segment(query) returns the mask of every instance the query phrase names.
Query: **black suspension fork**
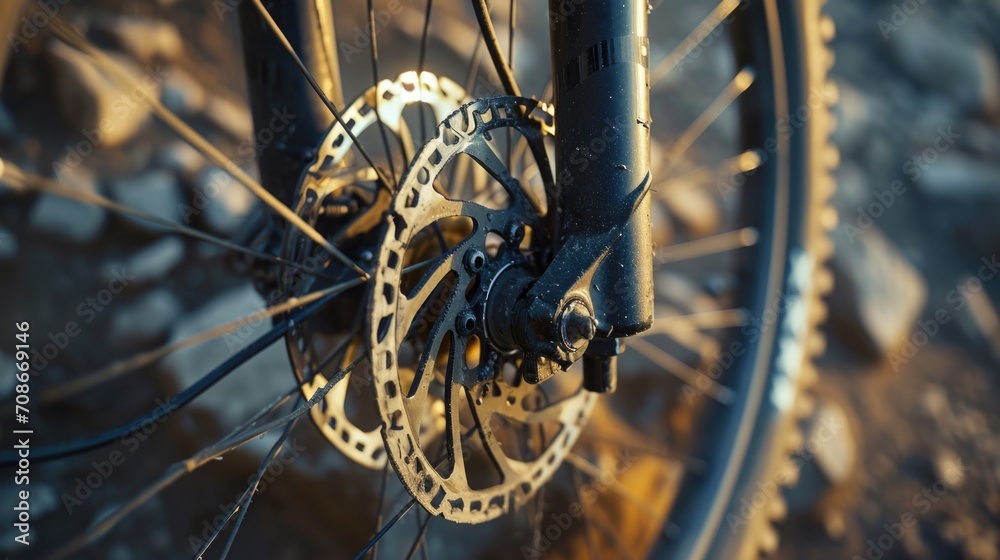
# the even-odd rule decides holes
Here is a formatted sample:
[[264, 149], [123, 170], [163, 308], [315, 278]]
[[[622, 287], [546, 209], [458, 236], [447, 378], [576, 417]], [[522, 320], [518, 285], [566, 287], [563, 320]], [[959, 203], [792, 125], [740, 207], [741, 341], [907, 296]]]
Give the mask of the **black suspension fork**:
[[555, 188], [559, 205], [556, 217], [557, 247], [551, 262], [536, 279], [529, 271], [514, 268], [500, 276], [506, 286], [487, 302], [489, 340], [503, 350], [522, 350], [521, 374], [528, 383], [539, 383], [583, 359], [585, 389], [597, 392], [613, 391], [616, 383], [616, 359], [622, 348], [619, 339], [641, 332], [651, 326], [653, 305], [651, 225], [649, 191], [650, 131], [646, 2], [637, 0], [549, 0], [555, 106], [556, 173]]
[[[287, 204], [291, 204], [302, 170], [312, 160], [317, 143], [333, 121], [331, 113], [311, 87], [252, 2], [245, 0], [238, 6], [251, 112], [258, 137], [255, 146], [263, 185]], [[306, 66], [334, 104], [341, 108], [343, 104], [331, 2], [322, 0], [283, 0], [266, 3], [268, 10]], [[287, 128], [266, 134], [260, 133], [271, 126], [277, 113], [282, 115], [282, 121], [289, 120]]]
[[574, 238], [594, 238], [620, 228], [620, 235], [594, 272], [590, 287], [597, 332], [584, 357], [586, 377], [592, 390], [610, 390], [614, 383], [614, 356], [621, 351], [618, 339], [644, 331], [652, 324], [653, 290], [650, 200], [647, 195], [635, 202], [638, 193], [648, 188], [650, 177], [650, 122], [648, 17], [647, 0], [550, 0], [549, 6], [556, 131], [556, 179], [560, 194], [560, 242], [564, 245]]
[[[310, 86], [300, 70], [251, 0], [243, 0], [238, 9], [250, 106], [255, 132], [251, 143], [260, 173], [262, 185], [288, 206], [292, 206], [301, 174], [315, 156], [316, 147], [335, 118]], [[333, 25], [332, 4], [327, 0], [282, 0], [265, 3], [269, 12], [309, 71], [335, 105], [343, 108], [343, 101]], [[237, 238], [241, 243], [275, 254], [280, 250], [285, 224], [268, 213], [260, 212], [247, 222]], [[254, 261], [241, 263], [254, 274], [256, 287], [263, 294], [269, 294], [278, 285], [277, 268]]]

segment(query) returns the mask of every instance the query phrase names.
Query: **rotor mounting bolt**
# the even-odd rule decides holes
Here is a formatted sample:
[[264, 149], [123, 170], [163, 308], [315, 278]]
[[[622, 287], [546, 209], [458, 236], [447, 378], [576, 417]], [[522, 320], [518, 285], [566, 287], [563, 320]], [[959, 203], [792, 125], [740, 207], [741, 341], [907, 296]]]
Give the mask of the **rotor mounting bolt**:
[[510, 247], [518, 247], [524, 238], [524, 226], [517, 222], [511, 222], [506, 229], [506, 239]]
[[477, 325], [477, 320], [476, 316], [472, 311], [467, 309], [458, 315], [456, 319], [456, 330], [460, 336], [467, 336], [473, 333]]
[[484, 252], [479, 249], [472, 249], [465, 253], [464, 264], [467, 270], [472, 273], [478, 273], [486, 263], [486, 256]]
[[578, 350], [585, 344], [594, 338], [596, 334], [596, 322], [589, 310], [585, 305], [578, 301], [574, 301], [566, 306], [559, 320], [559, 331], [563, 344], [572, 351]]

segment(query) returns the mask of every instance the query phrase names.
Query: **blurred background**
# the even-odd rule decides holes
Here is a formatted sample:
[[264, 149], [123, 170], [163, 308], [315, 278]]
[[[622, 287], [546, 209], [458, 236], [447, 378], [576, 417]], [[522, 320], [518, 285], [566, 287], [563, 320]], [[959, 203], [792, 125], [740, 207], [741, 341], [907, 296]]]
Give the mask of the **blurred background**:
[[[814, 414], [807, 422], [806, 441], [817, 442], [798, 484], [787, 492], [789, 516], [780, 529], [779, 558], [1000, 558], [1000, 390], [997, 386], [1000, 357], [1000, 281], [1000, 121], [1000, 3], [996, 0], [829, 0], [825, 10], [837, 25], [832, 76], [840, 91], [834, 140], [841, 153], [835, 202], [840, 217], [832, 266], [835, 278]], [[0, 289], [5, 323], [30, 317], [33, 332], [48, 333], [56, 348], [33, 364], [45, 377], [32, 388], [40, 403], [45, 390], [139, 349], [153, 348], [260, 309], [260, 298], [247, 278], [234, 275], [221, 250], [162, 233], [89, 205], [45, 195], [27, 198], [0, 192]], [[218, 191], [214, 202], [196, 210], [193, 224], [227, 238], [258, 210], [256, 199], [151, 117], [149, 110], [94, 73], [78, 53], [27, 25], [6, 70], [0, 106], [0, 155], [21, 166], [171, 220], [184, 220], [184, 209], [198, 206], [191, 192]], [[234, 0], [71, 1], [60, 9], [154, 90], [163, 102], [248, 171], [254, 168], [255, 137], [247, 106]], [[104, 453], [72, 462], [39, 465], [32, 475], [33, 519], [40, 540], [58, 541], [78, 532], [149, 482], [178, 457], [196, 452], [288, 386], [287, 355], [277, 346], [160, 430], [163, 446], [140, 446], [123, 469], [79, 504], [65, 498]], [[258, 499], [243, 531], [261, 536], [256, 554], [285, 558], [352, 553], [368, 539], [369, 518], [351, 539], [331, 541], [330, 534], [357, 522], [354, 504], [369, 500], [380, 479], [341, 457], [312, 430], [300, 430], [302, 457], [290, 462], [279, 484]], [[237, 497], [260, 458], [260, 450], [228, 457], [211, 476], [192, 477], [147, 504], [95, 553], [104, 558], [177, 557], [177, 535], [201, 536], [203, 526]], [[113, 391], [88, 391], [57, 407], [39, 408], [37, 430], [69, 439], [109, 425], [102, 412], [131, 419], [157, 398], [190, 384], [240, 343], [225, 339], [172, 355], [147, 375], [121, 377]], [[477, 36], [466, 2], [436, 2], [427, 68], [441, 75], [466, 60]], [[371, 84], [363, 2], [335, 4], [345, 99], [351, 100]], [[519, 10], [515, 68], [525, 94], [541, 96], [548, 74], [546, 23], [526, 5]], [[401, 15], [379, 30], [383, 78], [414, 68], [411, 54], [420, 39], [423, 2], [400, 0]], [[667, 0], [656, 8], [666, 23], [651, 32], [655, 65], [710, 9]], [[717, 199], [691, 195], [669, 215], [678, 230], [714, 231]], [[656, 113], [657, 120], [678, 128], [697, 114], [703, 93]], [[329, 468], [342, 472], [350, 503], [329, 500], [316, 491]], [[725, 73], [725, 63], [707, 55], [692, 72], [658, 87], [682, 91], [687, 76]], [[0, 349], [0, 402], [14, 399], [13, 359]], [[711, 152], [734, 134], [725, 124], [699, 142], [699, 151]], [[501, 92], [495, 76], [484, 70], [471, 89], [477, 97]], [[2, 519], [0, 552], [17, 556], [11, 524]], [[117, 124], [99, 140], [80, 134], [112, 116]], [[191, 516], [174, 515], [190, 506], [190, 496], [207, 496]], [[89, 325], [76, 335], [62, 327], [72, 317]], [[428, 538], [446, 543], [459, 529], [447, 528]], [[10, 502], [14, 488], [0, 484], [0, 505]], [[849, 427], [824, 434], [824, 425], [842, 419]], [[139, 272], [115, 292], [123, 270]], [[462, 65], [453, 79], [466, 81]]]

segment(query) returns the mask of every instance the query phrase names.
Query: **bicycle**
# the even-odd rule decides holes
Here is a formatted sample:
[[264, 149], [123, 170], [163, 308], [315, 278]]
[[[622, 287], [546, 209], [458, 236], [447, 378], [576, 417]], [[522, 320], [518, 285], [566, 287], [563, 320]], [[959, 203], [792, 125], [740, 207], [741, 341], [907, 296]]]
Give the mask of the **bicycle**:
[[[441, 529], [460, 534], [519, 534], [508, 550], [486, 549], [466, 537], [456, 555], [596, 555], [603, 547], [623, 556], [742, 558], [775, 551], [783, 505], [779, 494], [745, 516], [740, 502], [760, 490], [759, 482], [788, 484], [796, 477], [787, 455], [799, 445], [796, 421], [810, 409], [811, 358], [821, 351], [822, 297], [832, 286], [824, 265], [836, 216], [828, 205], [837, 153], [829, 144], [836, 88], [827, 80], [833, 27], [816, 0], [721, 1], [674, 51], [653, 65], [647, 18], [664, 12], [641, 2], [552, 1], [547, 13], [554, 78], [536, 99], [523, 96], [484, 0], [472, 1], [478, 32], [473, 66], [486, 49], [503, 90], [472, 96], [478, 69], [469, 72], [465, 85], [425, 69], [433, 4], [426, 2], [416, 69], [389, 81], [378, 69], [376, 11], [369, 1], [367, 26], [373, 84], [349, 104], [343, 103], [330, 4], [305, 0], [268, 5], [250, 0], [222, 7], [238, 12], [255, 130], [266, 130], [282, 103], [304, 118], [259, 151], [259, 182], [147, 92], [142, 94], [159, 118], [264, 202], [270, 210], [232, 239], [222, 239], [29, 172], [7, 157], [0, 181], [19, 197], [41, 192], [82, 200], [231, 251], [264, 297], [273, 326], [196, 382], [143, 417], [95, 436], [32, 450], [36, 461], [60, 459], [120, 440], [175, 413], [265, 348], [283, 337], [297, 385], [218, 442], [172, 468], [145, 492], [109, 513], [55, 554], [98, 553], [101, 537], [146, 500], [187, 473], [269, 432], [281, 432], [218, 527], [193, 552], [198, 558], [233, 524], [221, 555], [228, 554], [260, 482], [289, 443], [288, 436], [304, 415], [351, 462], [381, 476], [374, 535], [359, 542], [357, 557], [373, 554], [409, 511], [421, 518], [416, 535], [392, 546], [400, 554], [426, 553], [432, 518], [484, 526]], [[694, 52], [720, 28], [730, 36], [735, 77], [665, 149], [657, 138], [650, 85], [697, 62]], [[669, 244], [661, 216], [680, 212], [669, 198], [684, 196], [685, 182], [708, 177], [733, 227], [698, 238], [697, 225]], [[695, 168], [683, 158], [733, 102], [738, 110], [739, 152]], [[54, 36], [88, 57], [114, 82], [133, 87], [136, 80], [57, 13], [49, 26]], [[240, 320], [98, 370], [101, 379], [148, 367], [170, 351], [236, 330]], [[694, 277], [721, 263], [729, 270], [711, 280], [717, 305], [705, 312], [699, 303], [706, 291], [670, 272], [692, 260]], [[393, 511], [384, 505], [389, 469], [410, 496]], [[585, 497], [587, 485], [603, 487], [592, 502]], [[94, 377], [66, 394], [97, 385]], [[517, 527], [527, 511], [529, 534]], [[293, 412], [270, 418], [291, 403]]]

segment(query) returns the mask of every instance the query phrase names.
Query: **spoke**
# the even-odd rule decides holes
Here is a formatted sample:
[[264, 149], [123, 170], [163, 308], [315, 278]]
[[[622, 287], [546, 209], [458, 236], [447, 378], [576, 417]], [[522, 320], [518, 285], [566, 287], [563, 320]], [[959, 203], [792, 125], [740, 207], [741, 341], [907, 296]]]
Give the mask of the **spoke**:
[[469, 96], [473, 95], [476, 78], [478, 74], [480, 63], [483, 44], [482, 37], [482, 30], [478, 27], [477, 32], [476, 43], [468, 65], [468, 69], [466, 74], [465, 87], [465, 91]]
[[[289, 320], [281, 322], [197, 381], [197, 382], [152, 411], [120, 427], [112, 429], [91, 437], [34, 449], [31, 454], [35, 461], [46, 461], [80, 453], [106, 445], [137, 431], [149, 423], [160, 421], [190, 402], [283, 336], [294, 324], [299, 324], [331, 301], [335, 295], [328, 295], [297, 312]], [[18, 459], [17, 454], [13, 452], [0, 453], [0, 465], [14, 465]]]
[[345, 122], [341, 114], [322, 88], [316, 81], [292, 46], [283, 32], [267, 10], [259, 0], [254, 0], [255, 5], [285, 49], [293, 59], [303, 75], [337, 121], [342, 127], [362, 156], [379, 178], [380, 182], [387, 187], [392, 184], [375, 164], [373, 160], [351, 129]]
[[419, 107], [420, 129], [421, 139], [424, 140], [429, 136], [426, 130], [426, 120], [425, 113], [428, 109], [423, 102], [423, 85], [422, 74], [424, 69], [426, 52], [428, 47], [431, 12], [432, 12], [433, 0], [427, 0], [424, 16], [424, 21], [418, 57], [417, 71], [419, 92], [418, 94], [420, 103]]
[[425, 513], [425, 517], [420, 525], [418, 534], [406, 557], [406, 560], [413, 560], [419, 547], [426, 547], [426, 533], [430, 523], [434, 516]]
[[[516, 23], [516, 0], [510, 0], [509, 5], [509, 10], [508, 49], [509, 66], [512, 74], [514, 65], [514, 42]], [[513, 134], [513, 130], [508, 128], [506, 136], [507, 162], [507, 170], [511, 169], [512, 158], [513, 154], [511, 148]]]
[[728, 184], [735, 177], [758, 169], [763, 162], [761, 155], [757, 150], [747, 150], [741, 154], [728, 159], [718, 165], [706, 165], [664, 180], [652, 188], [660, 199], [664, 199], [679, 191], [692, 185], [706, 185], [713, 181], [724, 181]]
[[659, 318], [654, 320], [650, 328], [638, 336], [647, 336], [655, 334], [663, 334], [684, 331], [701, 330], [738, 327], [746, 324], [747, 312], [743, 309], [727, 309], [684, 315], [677, 315]]
[[[377, 507], [376, 526], [376, 531], [380, 530], [383, 525], [383, 512], [385, 504], [385, 497], [388, 484], [389, 474], [389, 464], [387, 461], [383, 468], [380, 487], [379, 496]], [[370, 558], [373, 560], [377, 560], [378, 554], [378, 540], [372, 545]]]
[[[650, 74], [650, 83], [652, 87], [667, 75], [695, 48], [724, 20], [730, 16], [740, 4], [740, 0], [723, 0], [695, 27], [687, 37], [654, 67]], [[699, 32], [703, 33], [700, 37]]]
[[411, 498], [407, 504], [398, 512], [394, 516], [384, 527], [377, 532], [361, 551], [354, 558], [354, 560], [361, 560], [366, 553], [382, 539], [385, 535], [406, 513], [410, 511], [416, 502], [416, 498]]
[[[643, 500], [633, 494], [616, 479], [613, 479], [609, 487], [613, 491], [624, 498], [646, 514], [651, 519], [655, 519], [659, 517]], [[601, 480], [603, 484], [602, 474], [600, 467], [592, 463], [582, 456], [573, 451], [569, 451], [566, 456], [565, 460], [595, 480]]]
[[702, 378], [710, 384], [704, 393], [722, 404], [731, 404], [736, 396], [732, 390], [719, 384], [706, 375], [700, 373], [686, 364], [643, 339], [639, 338], [631, 338], [628, 345], [641, 355], [690, 386], [700, 388]]
[[665, 157], [668, 162], [676, 163], [679, 159], [736, 98], [750, 87], [753, 83], [755, 78], [754, 71], [749, 68], [743, 68], [727, 86], [680, 136], [668, 150]]
[[512, 201], [512, 207], [516, 207], [528, 201], [536, 213], [541, 214], [542, 210], [541, 204], [522, 187], [519, 181], [512, 176], [507, 166], [502, 162], [493, 149], [487, 142], [482, 139], [478, 139], [469, 143], [465, 153], [478, 163], [506, 190]]
[[253, 322], [276, 316], [329, 295], [335, 295], [363, 283], [359, 278], [299, 297], [294, 297], [282, 303], [201, 332], [186, 338], [114, 363], [98, 371], [88, 374], [46, 391], [42, 396], [42, 402], [49, 403], [60, 400], [99, 385], [153, 363], [166, 356], [181, 349], [200, 344], [227, 334]]
[[482, 35], [494, 65], [507, 94], [513, 96], [520, 97], [521, 93], [517, 85], [512, 72], [506, 61], [502, 51], [494, 28], [489, 15], [489, 8], [484, 0], [473, 0], [472, 2]]
[[250, 495], [252, 490], [256, 490], [256, 484], [252, 483], [241, 495], [237, 502], [232, 505], [225, 514], [224, 519], [218, 524], [213, 532], [210, 536], [194, 555], [194, 560], [201, 560], [203, 556], [215, 541], [232, 518], [239, 512]]
[[352, 269], [362, 277], [367, 279], [367, 273], [330, 243], [310, 225], [251, 177], [217, 148], [162, 104], [158, 98], [109, 57], [90, 43], [77, 31], [57, 15], [51, 18], [51, 25], [56, 34], [68, 44], [88, 55], [109, 74], [141, 94], [154, 113], [175, 132], [209, 159], [251, 190], [262, 202], [341, 262]]
[[[53, 559], [60, 559], [70, 555], [91, 544], [95, 543], [132, 512], [184, 476], [206, 464], [219, 455], [215, 455], [199, 460], [206, 450], [204, 450], [186, 460], [174, 464], [158, 479], [131, 500], [119, 506], [82, 534], [73, 539], [53, 555]], [[274, 400], [246, 422], [231, 432], [224, 441], [239, 434], [252, 427], [262, 419], [285, 403], [292, 394], [298, 392], [298, 386]]]
[[0, 160], [0, 179], [16, 192], [37, 191], [101, 207], [118, 214], [130, 216], [161, 226], [181, 235], [207, 242], [259, 259], [301, 270], [312, 275], [334, 278], [323, 271], [313, 271], [300, 264], [269, 254], [242, 246], [225, 239], [210, 234], [113, 201], [99, 194], [75, 188], [47, 178], [27, 172], [9, 161]]
[[590, 526], [590, 516], [587, 505], [583, 499], [582, 492], [583, 480], [579, 469], [571, 465], [571, 469], [574, 487], [583, 512], [584, 531], [588, 546], [590, 560], [599, 560], [600, 556], [596, 542]]
[[751, 226], [741, 229], [695, 240], [664, 247], [656, 251], [655, 262], [659, 265], [686, 260], [752, 246], [756, 244], [759, 238], [757, 230]]
[[[374, 106], [376, 118], [379, 125], [379, 130], [388, 161], [390, 172], [393, 182], [393, 190], [397, 190], [398, 186], [397, 177], [392, 152], [390, 148], [386, 130], [379, 109], [380, 102], [378, 92], [379, 77], [378, 60], [377, 33], [375, 25], [375, 14], [373, 4], [373, 0], [367, 0], [368, 14], [368, 20], [370, 39], [373, 80], [373, 84], [376, 90], [376, 94], [374, 97]], [[262, 0], [254, 0], [259, 6]]]
[[322, 401], [332, 388], [354, 370], [361, 361], [366, 357], [362, 354], [343, 369], [334, 374], [324, 386], [314, 393], [306, 403], [284, 416], [257, 428], [244, 430], [240, 433], [222, 441], [211, 449], [203, 451], [199, 458], [207, 461], [223, 455], [277, 428], [284, 426], [305, 414], [312, 408]]
[[282, 403], [293, 393], [299, 391], [297, 387], [271, 405], [260, 412], [250, 421], [233, 431], [229, 436], [210, 448], [205, 449], [185, 461], [176, 464], [160, 479], [139, 496], [121, 507], [87, 532], [69, 543], [57, 557], [61, 558], [99, 539], [109, 530], [130, 512], [184, 475], [223, 455], [236, 449], [276, 428], [287, 425], [307, 413], [310, 409], [318, 404], [335, 385], [346, 377], [361, 361], [361, 356], [331, 378], [325, 386], [318, 391], [304, 404], [298, 407], [289, 414], [257, 428], [253, 428], [257, 421], [264, 417]]
[[200, 560], [213, 542], [221, 532], [232, 516], [239, 512], [238, 516], [228, 539], [220, 556], [220, 560], [226, 559], [237, 535], [262, 478], [270, 465], [281, 451], [288, 436], [299, 420], [297, 419], [287, 425], [258, 468], [246, 490], [239, 500], [228, 513], [226, 519], [218, 525], [212, 535], [195, 555], [195, 560]]
[[632, 450], [636, 450], [651, 456], [678, 462], [686, 469], [699, 474], [704, 472], [707, 465], [705, 461], [690, 456], [669, 448], [654, 441], [624, 433], [617, 430], [613, 433], [606, 433], [598, 431], [594, 428], [592, 423], [588, 423], [582, 432], [583, 436]]

